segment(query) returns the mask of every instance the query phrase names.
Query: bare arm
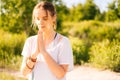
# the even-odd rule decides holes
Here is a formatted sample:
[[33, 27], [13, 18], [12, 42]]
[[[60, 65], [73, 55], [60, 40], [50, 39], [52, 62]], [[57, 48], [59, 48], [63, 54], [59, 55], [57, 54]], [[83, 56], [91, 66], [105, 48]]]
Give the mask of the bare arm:
[[[29, 59], [31, 58], [28, 57], [23, 57], [23, 59], [21, 69], [21, 73], [25, 76], [31, 72], [35, 64], [36, 63]], [[32, 60], [33, 58], [35, 56], [32, 56]]]
[[26, 65], [26, 62], [28, 58], [27, 57], [23, 57], [23, 59], [21, 69], [21, 73], [25, 76], [33, 70], [29, 69]]
[[51, 71], [57, 76], [55, 77], [62, 78], [64, 77], [66, 73], [68, 68], [68, 64], [61, 65], [57, 64], [47, 52], [44, 52], [43, 55], [48, 65], [51, 70]]

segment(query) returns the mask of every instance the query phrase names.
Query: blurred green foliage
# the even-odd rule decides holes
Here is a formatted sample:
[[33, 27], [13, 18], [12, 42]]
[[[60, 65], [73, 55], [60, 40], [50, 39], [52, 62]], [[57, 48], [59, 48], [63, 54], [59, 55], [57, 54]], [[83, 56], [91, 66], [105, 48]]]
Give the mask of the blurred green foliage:
[[[119, 21], [120, 23], [119, 19], [118, 21], [112, 22], [105, 22], [105, 23], [98, 21], [83, 21], [78, 23], [72, 22], [64, 22], [63, 25], [63, 33], [67, 35], [70, 38], [72, 45], [74, 57], [74, 63], [77, 64], [83, 64], [87, 62], [88, 63], [93, 63], [90, 65], [95, 65], [96, 67], [100, 66], [102, 68], [106, 69], [110, 69], [114, 71], [120, 71], [120, 48], [120, 36], [120, 26]], [[109, 45], [108, 43], [109, 41]], [[101, 51], [102, 49], [102, 53]], [[106, 58], [107, 56], [107, 60]], [[106, 40], [108, 41], [105, 41]], [[106, 44], [108, 45], [105, 45]], [[104, 47], [101, 47], [102, 46]], [[99, 66], [96, 66], [97, 65]]]
[[21, 57], [20, 57], [22, 49], [23, 49], [24, 42], [26, 38], [27, 37], [25, 33], [19, 34], [11, 34], [2, 30], [0, 30], [0, 67], [7, 68], [13, 68], [18, 70], [20, 66], [21, 62], [19, 61], [21, 61]]
[[100, 9], [98, 7], [94, 2], [93, 0], [86, 0], [85, 4], [79, 4], [76, 6], [70, 7], [72, 8], [67, 8], [67, 6], [61, 1], [63, 0], [28, 0], [30, 1], [26, 0], [1, 0], [1, 6], [0, 11], [1, 9], [0, 16], [0, 28], [2, 28], [7, 31], [14, 33], [22, 33], [20, 32], [25, 31], [26, 34], [30, 36], [31, 35], [35, 34], [35, 32], [32, 28], [31, 26], [32, 16], [32, 11], [35, 5], [36, 4], [41, 1], [49, 1], [53, 3], [55, 5], [57, 13], [57, 31], [61, 32], [62, 22], [67, 21], [73, 21], [71, 22], [79, 21], [77, 22], [84, 20], [91, 20], [108, 21], [114, 21], [118, 19], [120, 19], [120, 0], [115, 0], [111, 3], [108, 6], [108, 11], [106, 12], [100, 13]]
[[78, 39], [80, 38], [74, 37], [70, 37], [71, 42], [73, 51], [74, 59], [74, 64], [79, 64], [80, 65], [88, 61], [89, 59], [88, 49], [86, 45], [83, 40]]
[[36, 3], [37, 3], [36, 0], [28, 0], [30, 1], [26, 0], [1, 0], [1, 23], [0, 28], [2, 28], [7, 31], [14, 33], [21, 33], [23, 30], [27, 33], [25, 34], [30, 34], [30, 29], [29, 27], [31, 26], [31, 22], [32, 10]]
[[106, 39], [101, 42], [97, 42], [96, 44], [96, 41], [90, 49], [90, 62], [91, 62], [93, 66], [105, 69], [110, 69], [114, 71], [120, 71], [120, 41], [116, 40], [114, 40], [111, 42], [107, 39]]
[[[79, 4], [70, 8], [67, 8], [65, 4], [60, 0], [46, 0], [51, 2], [55, 5], [57, 13], [57, 31], [60, 33], [69, 37], [72, 45], [74, 57], [74, 63], [77, 64], [83, 64], [87, 62], [92, 63], [92, 65], [99, 66], [97, 67], [107, 68], [116, 71], [120, 71], [120, 60], [119, 56], [120, 52], [119, 46], [120, 38], [120, 0], [115, 0], [111, 3], [108, 6], [108, 11], [106, 12], [101, 13], [100, 10], [94, 2], [93, 0], [86, 0], [85, 4]], [[33, 8], [35, 4], [43, 0], [1, 0], [1, 6], [0, 11], [1, 9], [0, 16], [0, 67], [6, 68], [10, 68], [18, 70], [20, 66], [22, 58], [20, 56], [24, 43], [25, 40], [28, 36], [36, 34], [36, 30], [35, 30], [31, 27], [32, 13]], [[99, 56], [101, 59], [97, 60]]]

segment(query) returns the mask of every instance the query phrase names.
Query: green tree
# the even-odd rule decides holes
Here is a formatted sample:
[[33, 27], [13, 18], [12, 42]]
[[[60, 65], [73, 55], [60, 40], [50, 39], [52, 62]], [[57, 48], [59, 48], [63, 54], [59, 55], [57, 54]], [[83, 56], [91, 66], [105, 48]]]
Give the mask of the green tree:
[[62, 4], [64, 3], [60, 0], [58, 0], [60, 1], [56, 3], [55, 8], [56, 6], [57, 16], [57, 29], [60, 33], [62, 26], [62, 22], [67, 20], [68, 18], [69, 13], [69, 9], [64, 5], [66, 4]]
[[106, 21], [114, 21], [120, 18], [120, 0], [114, 0], [113, 2], [108, 5], [108, 12], [106, 12]]
[[[84, 16], [83, 13], [83, 5], [81, 3], [76, 6], [73, 6], [70, 10], [70, 16], [71, 20], [70, 18], [71, 21], [75, 20], [73, 21], [78, 21], [82, 20]], [[74, 15], [74, 16], [73, 17], [73, 15]]]
[[105, 18], [106, 12], [102, 12], [104, 13], [98, 13], [95, 18], [95, 20], [104, 21], [105, 21]]
[[120, 0], [118, 0], [117, 3], [118, 3], [117, 7], [118, 17], [120, 20]]
[[13, 33], [19, 33], [23, 31], [24, 29], [25, 31], [28, 35], [29, 31], [29, 28], [31, 24], [31, 18], [33, 6], [36, 4], [36, 0], [28, 0], [30, 1], [26, 0], [2, 0], [1, 3], [2, 1], [1, 12], [1, 22], [2, 20], [1, 24], [1, 28], [5, 28], [4, 29]]
[[84, 15], [84, 19], [88, 20], [92, 19], [96, 18], [95, 17], [98, 13], [99, 12], [100, 12], [98, 7], [97, 7], [93, 1], [94, 0], [86, 0], [86, 2], [83, 7], [84, 9], [83, 13]]
[[85, 20], [89, 20], [98, 19], [96, 20], [100, 19], [100, 11], [98, 7], [97, 7], [93, 1], [94, 0], [87, 0], [85, 4], [81, 4], [81, 3], [76, 6], [73, 6], [70, 10], [70, 19], [68, 20], [73, 21], [78, 21]]
[[106, 21], [113, 21], [117, 20], [117, 18], [116, 11], [114, 10], [109, 10], [106, 14]]

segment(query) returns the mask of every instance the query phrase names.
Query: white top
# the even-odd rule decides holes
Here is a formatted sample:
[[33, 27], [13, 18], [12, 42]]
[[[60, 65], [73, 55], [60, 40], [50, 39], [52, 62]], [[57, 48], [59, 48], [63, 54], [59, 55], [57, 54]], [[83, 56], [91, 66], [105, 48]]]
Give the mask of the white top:
[[[69, 65], [68, 70], [69, 71], [71, 71], [73, 68], [73, 55], [72, 50], [69, 39], [66, 37], [57, 33], [57, 35], [55, 39], [48, 45], [46, 49], [47, 51], [54, 60], [59, 64], [67, 64]], [[39, 54], [37, 57], [37, 61], [34, 67], [32, 74], [29, 75], [29, 77], [30, 79], [32, 75], [32, 78], [35, 78], [32, 80], [66, 80], [66, 76], [63, 77], [65, 78], [59, 79], [52, 73], [47, 64], [42, 54]], [[30, 37], [26, 40], [22, 53], [22, 54], [24, 57], [28, 57], [32, 54], [30, 53], [34, 53], [36, 49], [37, 43], [37, 35]], [[62, 37], [60, 40], [61, 35]]]

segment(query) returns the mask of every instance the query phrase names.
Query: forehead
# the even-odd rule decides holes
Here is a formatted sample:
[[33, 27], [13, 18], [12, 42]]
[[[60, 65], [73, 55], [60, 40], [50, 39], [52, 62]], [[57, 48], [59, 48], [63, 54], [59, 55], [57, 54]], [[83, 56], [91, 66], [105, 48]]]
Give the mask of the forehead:
[[35, 15], [35, 17], [47, 17], [47, 11], [43, 9], [36, 9], [34, 13]]

